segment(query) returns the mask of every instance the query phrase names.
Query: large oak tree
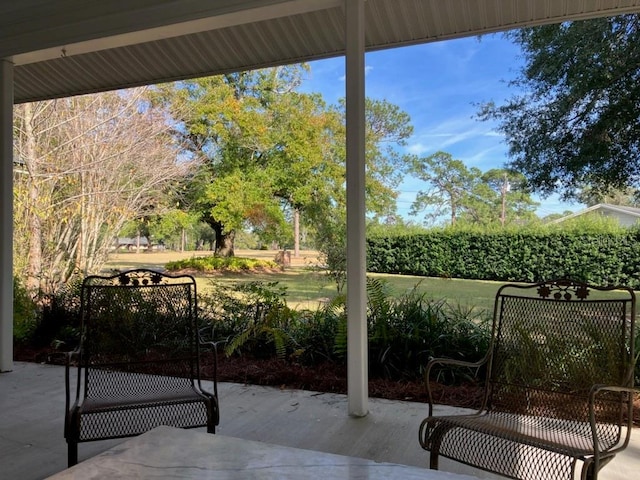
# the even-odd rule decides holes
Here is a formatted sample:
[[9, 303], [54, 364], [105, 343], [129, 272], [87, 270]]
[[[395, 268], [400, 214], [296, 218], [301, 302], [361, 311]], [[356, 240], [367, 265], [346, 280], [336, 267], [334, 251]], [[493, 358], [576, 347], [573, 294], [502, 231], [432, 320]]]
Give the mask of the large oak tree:
[[524, 66], [512, 84], [519, 92], [503, 105], [487, 104], [481, 109], [481, 118], [498, 120], [500, 130], [505, 134], [511, 157], [510, 166], [524, 174], [532, 187], [544, 194], [559, 192], [566, 198], [576, 198], [585, 187], [593, 191], [607, 192], [612, 188], [623, 189], [628, 186], [638, 186], [640, 177], [640, 18], [634, 14], [529, 28], [511, 32], [506, 35], [523, 49]]
[[[233, 255], [233, 242], [236, 230], [248, 227], [267, 239], [292, 238], [291, 223], [296, 214], [302, 212], [303, 221], [317, 229], [323, 223], [343, 216], [345, 192], [345, 149], [344, 104], [327, 106], [321, 96], [297, 91], [306, 69], [304, 65], [288, 66], [205, 78], [164, 86], [159, 89], [159, 98], [170, 108], [175, 119], [175, 133], [182, 143], [186, 155], [200, 160], [200, 167], [187, 184], [189, 208], [197, 210], [216, 232], [216, 254], [223, 256]], [[383, 101], [367, 100], [367, 183], [368, 207], [374, 215], [387, 215], [395, 209], [395, 192], [405, 160], [391, 147], [402, 143], [412, 132], [408, 116], [395, 106]]]

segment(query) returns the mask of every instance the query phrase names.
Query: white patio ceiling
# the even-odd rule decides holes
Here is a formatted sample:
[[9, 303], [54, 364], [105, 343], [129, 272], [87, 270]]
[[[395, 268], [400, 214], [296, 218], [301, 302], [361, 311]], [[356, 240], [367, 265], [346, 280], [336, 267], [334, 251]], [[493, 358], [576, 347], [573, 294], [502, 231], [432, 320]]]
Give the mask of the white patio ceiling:
[[[343, 55], [345, 51], [345, 25], [344, 0], [111, 0], [98, 1], [76, 0], [22, 0], [0, 2], [0, 58], [12, 59], [14, 66], [14, 98], [16, 103], [256, 68]], [[365, 7], [365, 41], [367, 51], [480, 34], [525, 26], [640, 11], [640, 0], [367, 0]]]

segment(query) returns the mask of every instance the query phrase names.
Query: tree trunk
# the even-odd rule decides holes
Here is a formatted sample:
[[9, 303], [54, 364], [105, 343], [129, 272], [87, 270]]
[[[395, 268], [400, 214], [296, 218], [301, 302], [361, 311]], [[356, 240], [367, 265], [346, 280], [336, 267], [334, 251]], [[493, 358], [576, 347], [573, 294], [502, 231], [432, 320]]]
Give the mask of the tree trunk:
[[235, 229], [225, 234], [223, 227], [219, 222], [215, 222], [212, 226], [214, 230], [215, 234], [215, 248], [214, 255], [222, 257], [234, 257], [234, 251]]
[[294, 258], [298, 258], [300, 251], [300, 227], [299, 223], [300, 217], [300, 211], [296, 208], [294, 211]]
[[25, 283], [26, 288], [33, 294], [39, 292], [41, 287], [42, 265], [42, 229], [40, 215], [38, 210], [39, 190], [37, 176], [34, 176], [37, 161], [36, 142], [32, 127], [33, 115], [31, 104], [25, 104], [24, 123], [26, 142], [26, 158], [24, 158], [28, 174], [32, 178], [29, 183], [28, 192], [30, 211], [28, 223], [29, 239], [29, 244], [27, 264], [27, 277]]

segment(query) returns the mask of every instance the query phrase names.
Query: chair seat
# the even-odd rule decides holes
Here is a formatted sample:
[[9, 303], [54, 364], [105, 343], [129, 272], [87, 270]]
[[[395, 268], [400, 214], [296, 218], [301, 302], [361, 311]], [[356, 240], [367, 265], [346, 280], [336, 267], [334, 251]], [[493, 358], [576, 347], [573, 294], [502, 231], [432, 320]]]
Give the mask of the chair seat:
[[[458, 429], [463, 429], [547, 450], [578, 458], [593, 455], [594, 449], [593, 437], [588, 423], [527, 415], [499, 412], [480, 414], [433, 417], [428, 421], [431, 432], [438, 430], [443, 432]], [[615, 446], [618, 441], [617, 435], [602, 435], [599, 442], [601, 451], [605, 451]]]
[[178, 403], [203, 402], [206, 397], [202, 394], [194, 389], [188, 388], [183, 388], [179, 390], [158, 392], [151, 391], [143, 394], [137, 393], [134, 395], [113, 395], [109, 397], [93, 398], [86, 398], [79, 407], [81, 413], [85, 414], [87, 413], [117, 410], [150, 406], [168, 405]]
[[121, 404], [97, 409], [81, 411], [79, 422], [78, 441], [88, 441], [112, 438], [118, 438], [141, 434], [158, 426], [164, 425], [182, 428], [204, 427], [209, 425], [211, 412], [218, 407], [213, 398], [208, 403], [202, 398], [196, 399], [192, 397], [187, 399], [141, 404], [141, 403]]

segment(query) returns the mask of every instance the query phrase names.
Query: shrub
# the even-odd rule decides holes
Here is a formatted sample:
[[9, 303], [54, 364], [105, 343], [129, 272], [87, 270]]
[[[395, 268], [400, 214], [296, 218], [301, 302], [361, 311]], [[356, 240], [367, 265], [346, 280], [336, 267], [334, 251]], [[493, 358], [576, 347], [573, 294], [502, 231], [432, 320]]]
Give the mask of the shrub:
[[274, 355], [282, 359], [293, 351], [295, 343], [289, 332], [291, 324], [295, 321], [296, 313], [287, 306], [285, 300], [286, 288], [278, 286], [278, 282], [255, 282], [241, 283], [228, 287], [212, 282], [212, 288], [209, 293], [201, 295], [200, 306], [203, 311], [202, 317], [209, 323], [211, 330], [211, 337], [215, 340], [225, 339], [224, 353], [228, 355], [245, 352], [258, 357], [270, 357]]
[[44, 295], [39, 298], [32, 298], [20, 281], [14, 278], [14, 339], [18, 342], [36, 347], [52, 346], [58, 349], [72, 350], [77, 345], [79, 337], [80, 313], [80, 283], [74, 283], [61, 286], [52, 294]]
[[[347, 326], [345, 296], [339, 295], [316, 310], [293, 310], [287, 307], [285, 300], [286, 290], [275, 283], [254, 282], [225, 287], [213, 282], [213, 288], [201, 297], [202, 318], [211, 326], [213, 339], [225, 339], [225, 353], [229, 355], [246, 353], [257, 357], [273, 357], [292, 360], [309, 365], [316, 365], [327, 362], [345, 362], [347, 347]], [[445, 301], [428, 299], [426, 295], [417, 291], [417, 287], [398, 297], [394, 296], [387, 283], [376, 279], [368, 279], [368, 295], [369, 363], [371, 376], [414, 380], [422, 376], [424, 366], [431, 357], [442, 356], [471, 361], [480, 360], [488, 348], [489, 331], [483, 312], [477, 313], [472, 309], [451, 308]]]
[[368, 298], [369, 354], [370, 369], [373, 376], [415, 379], [421, 377], [427, 361], [433, 357], [446, 357], [474, 362], [482, 358], [488, 349], [489, 339], [488, 319], [485, 312], [475, 312], [473, 308], [465, 309], [451, 306], [443, 300], [429, 299], [426, 294], [417, 292], [417, 285], [410, 291], [398, 297], [392, 295], [386, 282], [376, 279], [369, 279], [367, 284]]
[[13, 326], [14, 338], [17, 342], [24, 343], [30, 343], [38, 324], [38, 309], [35, 303], [24, 286], [17, 277], [14, 277], [13, 286]]
[[423, 234], [367, 238], [368, 272], [405, 274], [435, 277], [445, 277], [501, 281], [538, 281], [556, 278], [569, 277], [600, 285], [625, 285], [635, 288], [640, 288], [640, 275], [635, 267], [640, 261], [640, 251], [637, 247], [640, 236], [640, 229], [614, 229], [602, 226], [600, 230], [594, 231], [597, 225], [590, 224], [579, 228], [574, 226], [565, 230], [550, 228], [507, 229], [495, 231], [448, 229], [433, 230]]
[[80, 326], [80, 300], [81, 280], [63, 285], [53, 293], [45, 296], [39, 302], [41, 309], [40, 313], [41, 317], [34, 335], [34, 345], [43, 346], [49, 345], [62, 350], [69, 351], [78, 346]]
[[336, 354], [336, 338], [340, 329], [346, 326], [345, 296], [340, 294], [314, 311], [308, 310], [299, 310], [297, 321], [293, 326], [292, 336], [299, 347], [295, 354], [295, 358], [302, 363], [308, 365], [316, 365], [326, 362], [341, 362], [345, 360], [345, 356]]
[[247, 258], [237, 257], [226, 257], [208, 256], [206, 257], [197, 257], [166, 263], [165, 268], [169, 271], [190, 270], [194, 270], [205, 273], [210, 273], [223, 271], [230, 272], [234, 272], [249, 271], [257, 269], [273, 269], [279, 266], [273, 261]]

